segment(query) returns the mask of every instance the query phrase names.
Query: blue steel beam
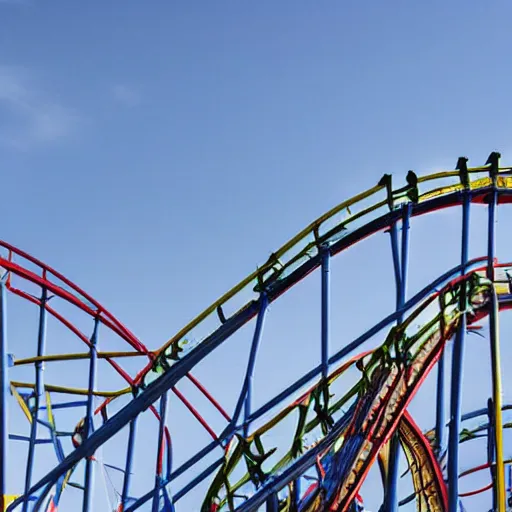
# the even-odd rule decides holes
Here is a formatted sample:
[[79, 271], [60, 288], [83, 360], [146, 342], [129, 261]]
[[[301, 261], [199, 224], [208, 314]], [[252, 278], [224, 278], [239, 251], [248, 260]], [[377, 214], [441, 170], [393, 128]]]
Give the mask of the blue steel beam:
[[322, 249], [321, 272], [321, 358], [322, 374], [323, 378], [327, 378], [329, 367], [329, 332], [330, 324], [329, 320], [330, 310], [330, 254], [327, 246]]
[[[398, 442], [397, 435], [394, 433], [389, 442], [389, 452], [387, 477], [385, 483], [384, 498], [384, 502], [387, 512], [394, 512], [396, 507], [394, 506], [398, 474]], [[402, 282], [402, 276], [400, 260], [400, 253], [399, 249], [397, 219], [391, 225], [389, 230], [393, 265], [395, 280], [396, 306], [394, 311], [398, 312], [403, 302], [401, 298]], [[394, 211], [394, 201], [392, 187], [392, 177], [386, 174], [380, 182], [386, 184], [387, 192], [387, 199], [389, 210]], [[396, 321], [399, 322], [399, 314]]]
[[[446, 425], [445, 414], [445, 351], [444, 348], [440, 356], [438, 364], [436, 403], [436, 424], [435, 428], [436, 450], [437, 456], [440, 457], [444, 450], [445, 427]], [[469, 214], [470, 197], [468, 192], [469, 188], [469, 176], [467, 164], [468, 160], [466, 157], [459, 157], [456, 168], [459, 172], [460, 181], [464, 188], [463, 207], [463, 215], [461, 239], [461, 275], [464, 275], [468, 256]], [[450, 407], [455, 407], [451, 412], [451, 421], [456, 421], [456, 428], [460, 429], [460, 400], [461, 388], [457, 392], [457, 396], [453, 395], [455, 386], [461, 387], [461, 380], [458, 376], [456, 381], [452, 380], [452, 397]], [[458, 332], [455, 343], [452, 362], [462, 368], [463, 349], [461, 352], [462, 343]], [[452, 446], [452, 451], [457, 450], [457, 458], [458, 456], [458, 440], [456, 447]], [[452, 369], [452, 379], [455, 377]], [[458, 406], [456, 401], [459, 400]]]
[[[490, 172], [493, 183], [493, 190], [490, 195], [488, 210], [488, 250], [487, 273], [487, 278], [493, 281], [494, 277], [495, 233], [495, 211], [497, 199], [495, 178], [497, 174], [497, 169], [493, 169], [492, 161], [487, 163], [491, 163], [491, 168]], [[489, 433], [487, 440], [488, 452], [487, 457], [491, 476], [493, 484], [492, 493], [492, 510], [498, 510], [498, 499], [496, 486], [497, 468], [492, 465], [496, 463], [496, 428], [497, 428], [493, 405], [493, 400], [489, 398], [488, 405]], [[490, 336], [491, 359], [494, 364], [494, 347], [496, 343], [497, 330], [496, 326], [497, 316], [494, 312], [494, 303], [491, 312], [489, 328]], [[495, 395], [495, 377], [494, 367], [492, 372], [493, 394], [493, 398]]]
[[235, 408], [231, 425], [235, 425], [238, 421], [242, 408], [244, 408], [244, 435], [247, 436], [247, 431], [249, 427], [249, 419], [251, 412], [252, 390], [253, 375], [260, 342], [268, 303], [268, 297], [265, 291], [260, 294], [259, 309], [251, 346], [247, 367], [243, 384], [238, 401]]
[[[399, 468], [398, 466], [399, 444], [396, 432], [391, 438], [389, 442], [389, 451], [387, 476], [384, 494], [384, 505], [387, 512], [395, 512], [398, 504], [397, 499], [398, 472]], [[400, 255], [398, 245], [398, 236], [397, 225], [395, 222], [390, 229], [391, 244], [393, 264], [395, 276], [396, 302], [396, 312], [399, 312], [403, 302], [401, 295], [402, 287], [402, 276], [400, 262]], [[400, 321], [401, 314], [397, 314], [396, 322]]]
[[137, 417], [130, 422], [129, 429], [129, 433], [126, 462], [123, 482], [123, 486], [121, 498], [121, 503], [123, 508], [126, 506], [127, 500], [129, 497], [131, 478], [132, 471], [133, 459], [135, 440], [137, 428]]
[[[35, 447], [39, 421], [40, 403], [40, 399], [44, 391], [43, 375], [44, 363], [38, 360], [35, 364], [35, 378], [34, 401], [32, 412], [32, 419], [29, 445], [27, 459], [27, 467], [25, 475], [25, 498], [23, 504], [22, 511], [27, 512], [29, 504], [29, 497], [28, 492], [31, 485], [35, 453]], [[48, 297], [47, 289], [43, 287], [39, 309], [38, 343], [37, 346], [37, 357], [45, 356], [47, 315], [46, 304]]]
[[509, 500], [509, 502], [512, 496], [512, 465], [508, 465], [508, 482]]
[[[87, 401], [73, 401], [75, 402], [60, 403], [56, 404], [52, 404], [51, 408], [54, 410], [61, 409], [78, 407], [87, 406]], [[44, 405], [40, 407], [42, 411], [48, 408]]]
[[[412, 203], [408, 203], [402, 206], [402, 233], [401, 256], [401, 278], [400, 299], [399, 310], [402, 310], [407, 294], [407, 282], [409, 258], [409, 246], [410, 224], [410, 219], [412, 208]], [[402, 322], [403, 318], [402, 314], [402, 318], [398, 321]]]
[[437, 366], [437, 379], [436, 402], [436, 414], [435, 437], [435, 452], [438, 458], [440, 457], [443, 452], [445, 441], [444, 439], [445, 435], [445, 426], [446, 422], [445, 417], [445, 388], [444, 384], [445, 378], [445, 350], [443, 350], [440, 355]]
[[163, 448], [165, 425], [167, 410], [167, 402], [168, 394], [164, 393], [160, 399], [160, 417], [158, 437], [157, 455], [157, 459], [155, 475], [155, 484], [153, 494], [152, 512], [158, 512], [160, 499], [160, 491], [163, 485], [162, 478], [163, 476], [161, 472], [163, 468], [160, 465], [160, 458], [163, 453]]
[[[31, 437], [14, 434], [9, 434], [9, 440], [20, 441], [28, 442], [32, 442]], [[53, 443], [52, 439], [35, 439], [33, 442], [36, 444], [51, 444]]]
[[[400, 259], [398, 256], [398, 242], [396, 232], [396, 224], [392, 225], [391, 238], [392, 242], [393, 260], [395, 265], [400, 262], [399, 271], [395, 270], [395, 277], [398, 272], [400, 279], [396, 282], [397, 294], [397, 300], [396, 311], [398, 312], [397, 323], [400, 324], [403, 320], [403, 308], [405, 303], [407, 284], [408, 265], [409, 255], [409, 235], [411, 208], [412, 204], [408, 203], [402, 206], [402, 231], [401, 252]], [[400, 445], [397, 432], [390, 439], [389, 462], [385, 494], [384, 498], [385, 508], [387, 512], [397, 512], [398, 508], [398, 490], [399, 468], [399, 449]]]
[[[491, 477], [491, 481], [495, 483], [496, 474], [494, 465], [495, 463], [495, 441], [494, 408], [492, 399], [488, 399], [487, 416], [488, 414], [487, 439], [487, 462], [489, 465], [489, 469]], [[495, 511], [497, 510], [497, 501], [496, 490], [495, 485], [493, 485], [492, 492], [492, 502], [493, 500], [492, 510]]]
[[[97, 355], [97, 350], [98, 330], [100, 321], [99, 316], [95, 317], [93, 333], [91, 337], [89, 371], [88, 394], [84, 429], [87, 439], [94, 431], [94, 427], [93, 423], [94, 417], [94, 391], [96, 387]], [[87, 457], [85, 463], [84, 493], [83, 500], [83, 512], [90, 512], [93, 493], [94, 471], [93, 461], [91, 457]]]
[[5, 281], [6, 275], [1, 276], [0, 287], [0, 388], [0, 481], [0, 494], [3, 507], [3, 501], [6, 494], [7, 467], [8, 447], [7, 399], [8, 393], [8, 379], [7, 370], [8, 366], [7, 343], [7, 315], [6, 292], [6, 285]]
[[[467, 413], [465, 413], [462, 417], [462, 421], [466, 421], [472, 419], [474, 419], [478, 417], [486, 415], [488, 410], [487, 408], [483, 408]], [[502, 411], [512, 410], [512, 404], [510, 404], [502, 407]]]
[[272, 493], [268, 498], [266, 504], [266, 512], [279, 512], [279, 506], [278, 497], [277, 493]]
[[[451, 382], [450, 417], [448, 449], [448, 477], [450, 484], [448, 487], [448, 500], [449, 510], [458, 510], [459, 496], [458, 476], [460, 472], [459, 461], [459, 433], [461, 429], [461, 422], [463, 369], [466, 328], [466, 318], [464, 314], [461, 320], [461, 324], [456, 334], [454, 343], [452, 359]], [[470, 216], [470, 191], [465, 189], [463, 198], [462, 213], [461, 256], [460, 274], [464, 275], [468, 268], [469, 238]], [[465, 301], [465, 294], [463, 289], [461, 296], [461, 301]]]

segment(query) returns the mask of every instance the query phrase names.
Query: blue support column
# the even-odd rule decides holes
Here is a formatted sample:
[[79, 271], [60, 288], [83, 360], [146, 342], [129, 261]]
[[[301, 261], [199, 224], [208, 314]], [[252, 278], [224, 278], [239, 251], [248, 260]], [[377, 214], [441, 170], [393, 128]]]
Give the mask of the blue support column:
[[[41, 360], [35, 363], [35, 379], [34, 400], [32, 412], [32, 418], [30, 438], [27, 459], [27, 465], [25, 477], [25, 485], [24, 498], [22, 512], [27, 512], [29, 503], [29, 497], [28, 493], [31, 486], [35, 453], [35, 448], [37, 436], [40, 405], [40, 399], [44, 392], [43, 376], [44, 364]], [[48, 293], [46, 288], [43, 288], [41, 298], [39, 320], [38, 334], [37, 357], [45, 356], [47, 318], [46, 303], [48, 299]]]
[[295, 479], [293, 485], [292, 500], [292, 504], [296, 507], [298, 507], [299, 501], [300, 503], [301, 491], [301, 481], [299, 476], [296, 480]]
[[137, 427], [137, 417], [130, 422], [129, 427], [129, 432], [125, 470], [123, 485], [122, 495], [121, 499], [122, 507], [126, 507], [129, 496], [130, 490], [131, 477], [133, 462], [133, 457], [134, 449]]
[[[93, 418], [94, 420], [94, 397], [93, 392], [96, 387], [97, 353], [97, 345], [99, 322], [99, 317], [96, 317], [95, 320], [93, 333], [91, 338], [89, 371], [88, 396], [84, 429], [87, 437], [91, 436], [94, 431]], [[94, 476], [94, 468], [91, 456], [85, 459], [85, 478], [84, 483], [83, 512], [90, 512], [91, 510], [93, 492]]]
[[493, 187], [489, 200], [488, 213], [488, 251], [487, 274], [487, 278], [492, 281], [494, 280], [494, 269], [495, 247], [495, 227], [496, 217], [497, 195], [496, 182], [498, 173], [499, 159], [500, 155], [497, 153], [491, 153], [487, 162], [490, 166], [490, 171]]
[[7, 319], [6, 296], [6, 284], [3, 277], [0, 283], [0, 384], [1, 388], [0, 397], [0, 496], [3, 503], [3, 498], [7, 493], [7, 467], [8, 445], [7, 399], [8, 393], [8, 379], [7, 370], [8, 366], [7, 345]]
[[152, 508], [152, 512], [159, 512], [160, 492], [162, 484], [162, 476], [159, 471], [159, 461], [160, 455], [162, 448], [164, 436], [165, 425], [167, 410], [167, 400], [168, 394], [167, 392], [162, 395], [160, 402], [160, 418], [158, 440], [157, 462], [156, 466], [155, 477], [155, 487], [153, 497]]
[[260, 300], [261, 302], [252, 344], [247, 374], [246, 394], [244, 412], [244, 436], [248, 436], [249, 422], [249, 418], [251, 414], [252, 402], [252, 386], [254, 369], [262, 331], [268, 303], [268, 298], [266, 293], [262, 293]]
[[445, 377], [445, 353], [444, 348], [439, 358], [437, 369], [436, 416], [435, 438], [436, 442], [435, 447], [435, 452], [438, 458], [440, 457], [443, 451], [445, 443], [445, 397], [444, 381]]
[[321, 281], [321, 295], [322, 299], [321, 306], [321, 354], [322, 376], [325, 380], [328, 376], [329, 362], [329, 334], [330, 322], [329, 323], [330, 308], [330, 254], [328, 246], [322, 248]]
[[252, 376], [251, 374], [249, 386], [248, 385], [244, 402], [244, 424], [243, 431], [244, 437], [248, 438], [249, 426], [249, 420], [252, 403]]
[[402, 279], [401, 275], [400, 256], [399, 246], [398, 239], [398, 229], [396, 223], [392, 223], [394, 224], [390, 228], [390, 232], [392, 253], [393, 263], [395, 278], [396, 300], [396, 310], [398, 311], [400, 308], [400, 296], [402, 288], [402, 284], [401, 283]]
[[262, 291], [259, 301], [259, 307], [257, 319], [249, 356], [248, 364], [244, 381], [240, 395], [234, 411], [232, 423], [237, 424], [243, 406], [244, 408], [244, 429], [243, 427], [244, 436], [247, 436], [249, 425], [249, 419], [251, 414], [252, 396], [252, 390], [253, 374], [258, 350], [264, 323], [264, 320], [268, 304], [268, 297], [266, 293]]
[[[387, 512], [394, 512], [397, 505], [397, 485], [398, 465], [397, 461], [398, 457], [398, 444], [395, 434], [389, 441], [389, 461], [385, 492], [384, 493], [384, 509]], [[396, 310], [399, 311], [401, 302], [402, 280], [400, 262], [400, 253], [399, 248], [397, 223], [393, 222], [389, 229], [391, 244], [392, 256], [395, 280], [396, 300]], [[389, 210], [394, 211], [394, 203], [391, 176], [385, 175], [381, 182], [386, 184], [388, 198], [387, 198]]]
[[[409, 250], [409, 231], [410, 227], [411, 203], [407, 203], [402, 208], [402, 236], [401, 259], [401, 279], [400, 302], [400, 309], [403, 308], [407, 294], [407, 278], [408, 272]], [[403, 322], [403, 312], [400, 316], [400, 322]]]
[[[464, 351], [466, 328], [466, 316], [463, 315], [455, 339], [453, 349], [451, 379], [450, 414], [448, 449], [448, 511], [458, 511], [459, 501], [459, 495], [458, 476], [460, 472], [459, 463], [459, 436], [461, 428], [461, 415]], [[467, 168], [467, 159], [460, 158], [457, 166], [461, 175], [461, 180], [465, 187], [462, 208], [461, 258], [461, 275], [465, 275], [468, 263], [469, 243], [470, 209], [471, 204]], [[465, 310], [466, 295], [464, 287], [460, 299], [460, 308]]]
[[[495, 482], [496, 475], [495, 460], [495, 447], [494, 412], [493, 401], [489, 398], [487, 405], [488, 426], [487, 431], [487, 462], [489, 465], [489, 469], [491, 477], [491, 481]], [[495, 511], [497, 506], [496, 493], [496, 486], [494, 485], [492, 489], [492, 499], [493, 501], [492, 510]]]
[[[398, 256], [398, 238], [396, 230], [396, 224], [392, 227], [391, 236], [393, 256], [393, 260], [395, 265], [395, 276], [400, 276], [396, 283], [397, 291], [397, 310], [401, 311], [405, 303], [407, 284], [408, 265], [409, 255], [409, 235], [411, 208], [411, 203], [406, 203], [402, 208], [402, 226], [401, 257]], [[386, 490], [384, 499], [386, 512], [398, 512], [398, 489], [399, 467], [399, 442], [398, 435], [394, 434], [390, 440], [388, 479], [386, 485]], [[403, 312], [398, 317], [398, 325], [403, 321]], [[398, 273], [396, 266], [399, 262]]]
[[[498, 500], [496, 482], [497, 471], [496, 462], [496, 429], [493, 400], [489, 398], [488, 405], [488, 418], [489, 422], [487, 442], [487, 463], [488, 461], [492, 481], [494, 484], [492, 490], [492, 502], [493, 500], [492, 510], [497, 512]], [[489, 204], [488, 229], [488, 257], [487, 276], [490, 280], [494, 280], [494, 266], [493, 262], [495, 249], [495, 232], [494, 228], [495, 222], [495, 191], [493, 191]], [[493, 314], [494, 308], [493, 304], [490, 315], [489, 324], [491, 347], [491, 354], [493, 351], [493, 342], [496, 338], [496, 327], [497, 315]], [[494, 381], [496, 377], [492, 371], [493, 391], [495, 386]]]
[[[443, 348], [438, 363], [437, 368], [436, 425], [435, 433], [436, 445], [436, 453], [439, 459], [444, 450], [445, 444], [445, 427], [446, 423], [445, 416], [445, 351]], [[469, 189], [469, 176], [467, 166], [468, 159], [464, 157], [459, 157], [456, 168], [459, 172], [461, 182], [464, 187], [463, 214], [461, 249], [461, 275], [465, 274], [468, 257], [469, 213], [470, 199], [468, 191]], [[460, 379], [454, 372], [454, 368], [452, 368], [452, 383], [451, 388], [452, 392], [451, 403], [451, 423], [456, 415], [458, 419], [458, 429], [460, 429], [460, 402], [457, 410], [453, 409], [454, 401], [454, 386], [459, 385], [460, 389], [458, 392], [460, 397], [462, 381], [458, 385], [454, 379]], [[458, 364], [460, 369], [462, 365], [463, 351], [461, 351], [463, 340], [456, 341], [461, 336], [458, 332], [453, 351], [454, 365]], [[457, 458], [458, 456], [458, 440], [457, 442]], [[455, 450], [454, 445], [451, 450]]]
[[[443, 346], [439, 359], [437, 367], [436, 415], [435, 438], [435, 451], [439, 461], [445, 449], [445, 429], [446, 425], [445, 412], [445, 351]], [[459, 172], [460, 179], [465, 191], [464, 193], [462, 239], [461, 243], [462, 247], [461, 253], [461, 275], [465, 274], [468, 255], [468, 242], [467, 238], [469, 226], [465, 226], [469, 219], [469, 211], [470, 199], [467, 191], [469, 188], [469, 176], [467, 168], [467, 158], [461, 156], [458, 160], [456, 168]], [[460, 407], [458, 415], [460, 421]], [[452, 382], [452, 394], [453, 392], [453, 380]], [[465, 232], [466, 238], [463, 237]]]
[[267, 500], [266, 505], [266, 512], [279, 512], [279, 505], [277, 493], [276, 491], [275, 493], [271, 494]]

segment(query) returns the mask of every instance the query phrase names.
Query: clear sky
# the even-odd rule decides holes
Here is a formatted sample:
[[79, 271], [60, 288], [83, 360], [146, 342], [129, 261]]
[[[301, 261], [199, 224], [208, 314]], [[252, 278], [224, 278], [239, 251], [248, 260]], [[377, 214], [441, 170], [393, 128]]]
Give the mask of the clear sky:
[[[334, 204], [374, 185], [385, 172], [392, 172], [400, 183], [410, 168], [422, 173], [455, 166], [458, 156], [467, 155], [475, 165], [484, 162], [490, 152], [497, 149], [510, 162], [511, 145], [509, 59], [512, 4], [506, 1], [354, 2], [259, 1], [255, 2], [181, 2], [0, 0], [0, 127], [2, 239], [23, 248], [61, 271], [107, 305], [150, 347], [156, 347], [201, 310], [265, 260], [273, 250]], [[438, 223], [427, 222], [417, 246], [417, 284], [424, 284], [421, 256], [431, 250], [429, 261], [441, 262], [443, 248], [425, 240], [450, 242], [451, 232], [439, 232]], [[354, 272], [367, 272], [379, 252], [352, 258], [345, 284], [355, 288]], [[455, 248], [452, 257], [424, 271], [431, 277], [458, 263]], [[385, 292], [374, 301], [393, 296], [391, 280], [386, 278]], [[293, 322], [279, 332], [293, 333]], [[355, 334], [369, 325], [349, 327]]]

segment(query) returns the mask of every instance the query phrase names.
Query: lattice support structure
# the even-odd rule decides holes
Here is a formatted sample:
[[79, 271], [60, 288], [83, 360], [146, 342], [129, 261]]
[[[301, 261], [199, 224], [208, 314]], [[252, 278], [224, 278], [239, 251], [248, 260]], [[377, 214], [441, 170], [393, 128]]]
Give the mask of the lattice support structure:
[[[506, 512], [512, 482], [511, 463], [506, 454], [504, 417], [512, 406], [502, 403], [502, 364], [500, 354], [500, 313], [512, 307], [512, 263], [498, 263], [496, 252], [496, 216], [500, 205], [512, 203], [512, 168], [500, 166], [500, 154], [492, 153], [484, 166], [469, 168], [465, 158], [459, 159], [455, 170], [419, 177], [410, 170], [404, 186], [395, 189], [388, 174], [376, 186], [333, 208], [276, 251], [262, 267], [238, 284], [156, 350], [151, 350], [106, 308], [57, 271], [6, 242], [0, 242], [0, 492], [3, 510], [23, 512], [69, 510], [98, 511], [96, 486], [102, 477], [113, 498], [105, 511], [128, 512], [142, 509], [163, 512], [185, 510], [180, 503], [194, 493], [202, 497], [196, 508], [202, 512], [279, 512], [364, 511], [361, 487], [372, 467], [380, 467], [384, 511], [395, 512], [413, 506], [421, 512], [453, 512], [471, 504], [471, 496], [492, 490], [492, 507], [499, 512]], [[363, 240], [383, 232], [389, 233], [396, 297], [391, 313], [355, 339], [334, 350], [332, 340], [332, 263], [335, 257]], [[319, 346], [311, 369], [263, 404], [255, 408], [255, 370], [266, 332], [264, 326], [272, 305], [315, 270], [319, 279]], [[421, 289], [409, 291], [410, 233], [415, 218], [445, 208], [461, 209], [460, 263]], [[244, 373], [234, 404], [230, 409], [195, 376], [196, 369], [251, 323]], [[464, 414], [462, 408], [466, 335], [487, 317], [489, 324], [489, 350], [492, 391], [488, 407]], [[175, 463], [172, 422], [175, 403], [195, 419], [209, 440], [185, 460]], [[408, 408], [430, 373], [436, 377], [434, 423], [431, 430], [422, 431]], [[488, 208], [487, 253], [476, 259], [469, 258], [470, 212], [478, 203]], [[461, 471], [461, 445], [484, 435], [489, 443], [487, 464]], [[458, 481], [487, 468], [490, 482], [483, 488], [461, 493]], [[38, 312], [37, 322], [20, 322], [19, 330], [11, 331], [11, 305]], [[9, 476], [17, 456], [14, 444], [21, 443], [27, 448], [19, 482]], [[292, 417], [285, 440], [273, 447], [278, 428]], [[338, 389], [339, 383], [348, 375], [357, 375], [351, 387]], [[114, 462], [101, 456], [112, 445], [119, 456]], [[218, 416], [214, 423], [203, 410], [208, 408]], [[69, 347], [71, 351], [55, 355], [55, 347]], [[486, 424], [465, 427], [479, 417]], [[381, 335], [370, 349], [361, 346]], [[406, 478], [413, 491], [403, 491]], [[14, 344], [22, 357], [10, 353]], [[404, 459], [409, 471], [399, 470]], [[453, 352], [445, 350], [453, 342]]]

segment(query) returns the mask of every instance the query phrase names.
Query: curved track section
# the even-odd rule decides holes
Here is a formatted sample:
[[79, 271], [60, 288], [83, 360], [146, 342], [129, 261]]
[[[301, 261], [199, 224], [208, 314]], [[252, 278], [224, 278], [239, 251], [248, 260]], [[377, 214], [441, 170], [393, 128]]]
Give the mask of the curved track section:
[[[151, 350], [95, 300], [59, 273], [9, 244], [0, 242], [1, 288], [0, 370], [4, 392], [0, 398], [0, 491], [5, 511], [101, 510], [123, 512], [142, 510], [165, 512], [180, 510], [180, 502], [192, 494], [203, 494], [197, 506], [203, 512], [239, 511], [298, 512], [363, 510], [361, 487], [371, 467], [379, 466], [384, 489], [383, 510], [396, 511], [412, 504], [420, 511], [455, 511], [477, 494], [491, 490], [494, 509], [505, 512], [507, 495], [503, 438], [503, 414], [499, 333], [499, 312], [511, 307], [511, 264], [498, 264], [495, 252], [495, 218], [498, 205], [512, 203], [512, 169], [499, 167], [499, 155], [493, 152], [485, 166], [468, 169], [466, 159], [459, 159], [456, 170], [420, 177], [409, 171], [405, 186], [394, 190], [390, 175], [384, 175], [377, 186], [331, 209], [273, 254], [267, 262], [199, 315], [157, 350]], [[269, 306], [317, 269], [321, 280], [320, 362], [258, 408], [253, 408], [253, 376]], [[388, 233], [396, 287], [395, 311], [334, 353], [330, 351], [330, 263], [334, 256], [383, 230]], [[407, 297], [410, 224], [415, 217], [458, 205], [462, 210], [461, 262], [411, 297]], [[465, 333], [474, 332], [483, 318], [488, 318], [492, 390], [486, 410], [487, 424], [463, 429], [463, 422], [475, 419], [461, 415], [462, 368]], [[242, 381], [232, 407], [223, 406], [191, 372], [249, 324], [253, 324]], [[178, 400], [209, 439], [186, 459], [175, 464], [171, 407]], [[436, 428], [424, 433], [406, 409], [434, 366], [438, 371]], [[487, 254], [475, 260], [468, 260], [469, 212], [472, 204], [486, 205], [488, 212]], [[460, 471], [459, 446], [485, 437], [488, 456], [486, 464]], [[7, 322], [9, 296], [24, 303], [24, 315], [34, 315], [33, 330], [24, 325], [12, 335]], [[453, 341], [450, 399], [449, 443], [442, 441], [447, 419], [444, 415], [445, 345]], [[491, 474], [486, 487], [459, 492], [459, 480], [485, 469]], [[26, 447], [26, 456], [15, 477], [10, 477], [15, 442]], [[135, 448], [151, 444], [155, 456], [135, 460]], [[358, 348], [384, 330], [388, 331], [372, 349], [359, 353]], [[106, 499], [99, 505], [95, 493], [100, 474], [104, 477]], [[410, 479], [413, 492], [398, 492], [404, 479]], [[405, 456], [407, 471], [399, 473], [400, 446]], [[34, 339], [32, 345], [12, 343], [11, 339]], [[336, 387], [351, 370], [352, 382]], [[209, 420], [206, 408], [218, 415], [215, 422]], [[276, 431], [288, 421], [284, 437]], [[22, 356], [9, 353], [14, 344]], [[22, 421], [11, 412], [17, 406]], [[106, 452], [118, 454], [112, 462]], [[192, 388], [196, 399], [187, 397]], [[194, 405], [202, 396], [202, 407]]]

